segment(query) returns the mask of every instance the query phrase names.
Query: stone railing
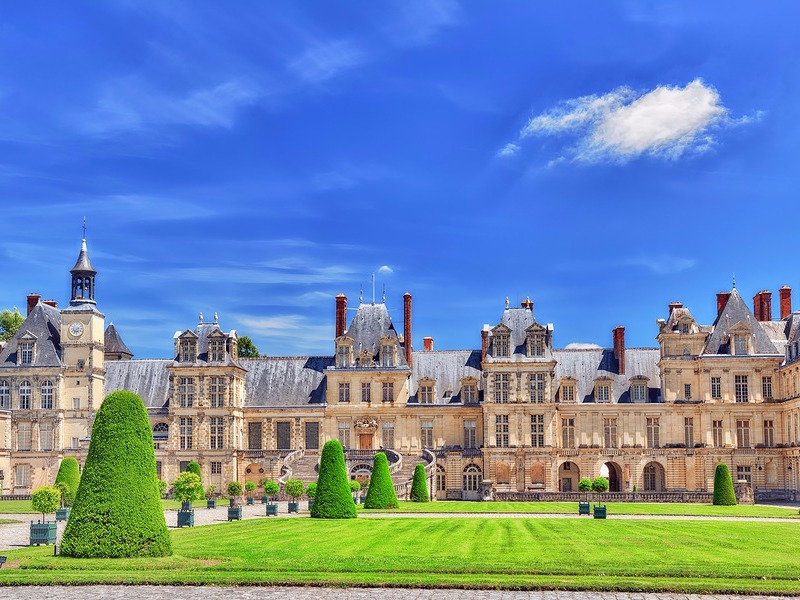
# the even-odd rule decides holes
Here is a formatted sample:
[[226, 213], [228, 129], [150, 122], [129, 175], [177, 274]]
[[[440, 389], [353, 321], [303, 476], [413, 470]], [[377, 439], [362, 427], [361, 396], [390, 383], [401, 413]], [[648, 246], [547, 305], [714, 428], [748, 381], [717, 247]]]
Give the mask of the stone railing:
[[293, 470], [290, 465], [301, 458], [305, 455], [305, 449], [301, 448], [292, 452], [285, 457], [283, 461], [283, 468], [285, 468], [285, 473], [280, 476], [277, 480], [282, 489], [285, 483], [292, 475]]
[[[606, 492], [599, 496], [603, 502], [654, 502], [677, 503], [710, 503], [713, 499], [713, 493], [700, 491], [690, 492], [655, 492], [646, 491], [642, 492]], [[494, 494], [495, 500], [508, 501], [559, 501], [564, 502], [575, 501], [598, 500], [598, 494], [593, 492], [497, 492]]]
[[384, 451], [387, 457], [387, 460], [389, 464], [389, 468], [391, 475], [398, 472], [402, 469], [403, 463], [403, 459], [402, 455], [393, 450], [389, 449], [385, 449]]

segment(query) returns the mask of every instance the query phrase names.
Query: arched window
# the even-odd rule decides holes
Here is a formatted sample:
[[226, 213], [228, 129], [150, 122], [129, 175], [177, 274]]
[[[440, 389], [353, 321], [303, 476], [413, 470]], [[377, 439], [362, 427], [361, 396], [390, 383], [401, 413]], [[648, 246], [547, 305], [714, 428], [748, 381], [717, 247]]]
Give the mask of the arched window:
[[659, 492], [665, 490], [664, 475], [664, 470], [662, 466], [654, 461], [645, 466], [643, 473], [643, 486], [645, 491], [654, 491]]
[[463, 490], [470, 492], [478, 492], [481, 479], [481, 470], [476, 464], [470, 464], [464, 469], [463, 476]]
[[154, 425], [153, 430], [153, 437], [161, 439], [168, 437], [168, 432], [169, 428], [167, 423], [159, 422]]
[[6, 410], [11, 408], [10, 397], [10, 385], [8, 380], [0, 380], [0, 409], [6, 409]]
[[23, 380], [19, 385], [19, 409], [31, 409], [31, 383], [27, 380]]
[[445, 469], [440, 465], [436, 465], [436, 490], [443, 493], [446, 489], [446, 474]]
[[41, 385], [41, 408], [44, 410], [52, 410], [53, 408], [54, 386], [52, 382], [46, 379]]

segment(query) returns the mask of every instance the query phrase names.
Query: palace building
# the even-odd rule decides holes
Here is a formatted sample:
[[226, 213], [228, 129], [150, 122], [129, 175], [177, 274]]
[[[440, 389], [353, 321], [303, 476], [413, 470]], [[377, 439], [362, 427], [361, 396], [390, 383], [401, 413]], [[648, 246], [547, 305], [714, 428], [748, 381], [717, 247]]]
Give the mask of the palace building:
[[174, 355], [163, 359], [135, 359], [114, 324], [107, 324], [96, 298], [96, 276], [84, 239], [71, 275], [71, 297], [65, 308], [31, 293], [27, 299], [27, 318], [11, 340], [0, 347], [0, 485], [3, 495], [28, 495], [34, 487], [53, 482], [61, 459], [67, 455], [85, 461], [94, 416], [105, 394], [128, 388], [144, 399], [152, 425], [159, 476], [171, 482], [191, 459], [200, 462], [204, 481], [222, 489], [227, 482], [293, 476], [312, 481], [324, 440], [340, 439], [352, 477], [368, 476], [375, 451], [386, 450], [398, 490], [402, 493], [417, 462], [425, 462], [436, 498], [446, 499], [531, 498], [576, 491], [580, 477], [608, 476], [612, 493], [705, 494], [712, 490], [715, 465], [722, 461], [762, 499], [796, 498], [800, 465], [800, 311], [792, 311], [790, 287], [779, 289], [779, 319], [774, 319], [769, 290], [757, 293], [751, 307], [736, 289], [717, 294], [714, 323], [699, 324], [686, 306], [674, 301], [656, 324], [657, 348], [628, 348], [622, 325], [610, 332], [611, 347], [577, 344], [553, 348], [554, 325], [537, 320], [531, 299], [498, 311], [475, 337], [475, 350], [435, 350], [429, 336], [420, 350], [412, 347], [412, 295], [404, 294], [402, 332], [393, 323], [385, 303], [360, 303], [348, 323], [346, 296], [335, 298], [331, 356], [239, 358], [236, 331], [223, 329], [216, 314], [173, 334]]

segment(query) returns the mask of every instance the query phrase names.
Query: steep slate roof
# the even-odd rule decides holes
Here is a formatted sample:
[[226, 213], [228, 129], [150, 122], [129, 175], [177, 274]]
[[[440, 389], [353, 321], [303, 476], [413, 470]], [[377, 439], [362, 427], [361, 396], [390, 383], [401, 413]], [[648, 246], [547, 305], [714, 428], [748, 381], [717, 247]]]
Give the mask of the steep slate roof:
[[325, 402], [326, 379], [323, 371], [334, 364], [334, 357], [278, 357], [244, 358], [240, 359], [240, 365], [247, 370], [245, 385], [246, 390], [245, 407], [296, 407], [321, 404]]
[[[235, 331], [226, 334], [219, 326], [217, 322], [200, 322], [196, 327], [193, 332], [197, 337], [197, 348], [198, 354], [197, 359], [194, 364], [208, 362], [209, 337], [213, 332], [219, 332], [225, 335], [226, 341], [231, 337], [235, 336]], [[224, 364], [235, 365], [238, 364], [232, 360], [229, 352], [226, 352]], [[178, 363], [179, 354], [179, 348], [176, 343], [176, 354], [174, 361], [179, 364], [185, 365], [186, 363], [182, 362]], [[177, 331], [174, 336], [176, 340], [186, 331]], [[221, 364], [216, 362], [213, 364]]]
[[[427, 377], [435, 380], [436, 397], [433, 403], [438, 405], [449, 404], [457, 404], [462, 402], [461, 395], [462, 379], [466, 377], [473, 377], [480, 382], [481, 377], [480, 350], [447, 350], [443, 351], [413, 351], [412, 362], [413, 366], [410, 387], [410, 394], [409, 403], [418, 402], [419, 380]], [[445, 396], [446, 392], [450, 392], [450, 396]]]
[[[533, 314], [533, 310], [522, 307], [509, 307], [504, 310], [500, 323], [505, 326], [510, 330], [509, 335], [511, 357], [494, 358], [491, 353], [487, 355], [487, 361], [500, 360], [505, 361], [526, 359], [531, 360], [531, 358], [526, 356], [527, 352], [526, 346], [528, 333], [527, 329], [535, 323], [537, 323], [547, 330], [547, 326], [537, 322]], [[538, 360], [553, 358], [550, 348], [545, 343], [545, 353], [543, 357], [537, 357]]]
[[[398, 341], [398, 336], [393, 324], [386, 305], [382, 303], [361, 303], [358, 308], [345, 334], [354, 340], [353, 350], [356, 357], [365, 349], [370, 351], [377, 360], [380, 349], [380, 339], [386, 335]], [[398, 366], [407, 366], [407, 361], [403, 352], [398, 352]], [[399, 348], [403, 346], [398, 344]]]
[[8, 368], [17, 367], [17, 352], [19, 340], [28, 333], [36, 337], [34, 360], [31, 366], [38, 367], [62, 366], [62, 350], [60, 344], [60, 331], [61, 315], [58, 309], [43, 303], [39, 302], [21, 325], [16, 333], [0, 353], [0, 368]]
[[89, 259], [86, 241], [87, 240], [83, 239], [79, 255], [74, 266], [71, 270], [72, 273], [90, 272], [95, 273], [96, 272]]
[[781, 320], [783, 321], [765, 321], [760, 323], [770, 340], [777, 350], [778, 353], [785, 354], [787, 345], [787, 334], [790, 330], [790, 323], [787, 321]]
[[147, 408], [163, 408], [167, 402], [169, 378], [169, 368], [172, 364], [172, 360], [166, 359], [137, 359], [133, 360], [105, 361], [105, 375], [104, 394], [123, 389], [132, 391], [141, 396]]
[[734, 288], [731, 292], [727, 302], [715, 321], [713, 331], [707, 340], [703, 354], [717, 355], [722, 354], [730, 354], [729, 330], [738, 323], [743, 322], [752, 328], [754, 354], [781, 354], [772, 342], [737, 290]]
[[126, 354], [133, 357], [133, 354], [123, 341], [121, 337], [113, 323], [110, 323], [104, 333], [104, 350], [106, 353], [119, 354]]

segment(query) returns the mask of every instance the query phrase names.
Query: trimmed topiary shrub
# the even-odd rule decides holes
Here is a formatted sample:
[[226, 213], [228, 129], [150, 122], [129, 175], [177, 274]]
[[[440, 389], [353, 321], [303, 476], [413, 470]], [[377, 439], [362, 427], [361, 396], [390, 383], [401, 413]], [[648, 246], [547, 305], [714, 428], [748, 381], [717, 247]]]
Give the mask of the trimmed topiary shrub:
[[317, 489], [317, 483], [315, 482], [310, 482], [307, 487], [306, 490], [306, 494], [309, 498], [313, 499], [315, 496]]
[[80, 480], [80, 473], [77, 459], [73, 457], [65, 457], [61, 463], [55, 481], [55, 485], [61, 492], [61, 502], [63, 506], [71, 506], [77, 492]]
[[369, 486], [364, 504], [364, 507], [368, 509], [385, 509], [398, 508], [399, 504], [396, 495], [388, 464], [387, 458], [385, 452], [377, 452], [374, 459], [373, 468]]
[[272, 500], [279, 494], [280, 490], [280, 486], [276, 481], [270, 480], [265, 480], [263, 484], [264, 494]]
[[429, 502], [429, 496], [424, 463], [417, 463], [415, 467], [410, 494], [410, 499], [415, 502]]
[[61, 552], [64, 556], [95, 558], [153, 556], [164, 556], [172, 554], [172, 547], [163, 512], [157, 480], [152, 433], [144, 404], [139, 396], [129, 391], [121, 390], [108, 395], [100, 406], [93, 426], [90, 445], [79, 487], [62, 540]]
[[343, 450], [341, 443], [334, 439], [326, 442], [321, 455], [319, 473], [316, 493], [311, 510], [311, 518], [355, 518], [357, 514], [355, 505], [351, 496]]
[[588, 492], [592, 490], [592, 481], [588, 478], [584, 477], [579, 480], [578, 485], [578, 492]]
[[298, 498], [303, 495], [305, 489], [305, 485], [302, 480], [296, 479], [290, 479], [285, 482], [284, 489], [285, 493], [289, 496], [296, 500]]
[[33, 491], [32, 496], [32, 506], [35, 511], [42, 513], [42, 522], [45, 522], [45, 513], [54, 513], [61, 503], [61, 493], [56, 486], [42, 486]]
[[256, 486], [255, 482], [251, 481], [247, 481], [245, 484], [245, 488], [248, 497], [252, 497], [252, 493], [256, 490]]
[[196, 474], [187, 470], [179, 474], [172, 484], [173, 488], [173, 497], [180, 501], [191, 501], [204, 498], [204, 492], [201, 480]]
[[361, 485], [359, 481], [353, 479], [349, 481], [349, 484], [351, 493], [356, 493], [360, 491], [361, 489]]
[[241, 495], [243, 489], [241, 484], [237, 481], [231, 481], [227, 486], [227, 491], [228, 495], [235, 498]]
[[737, 501], [734, 490], [730, 471], [728, 465], [724, 463], [719, 463], [716, 467], [715, 472], [714, 483], [713, 504], [725, 506], [736, 505]]
[[609, 488], [609, 479], [603, 476], [598, 476], [592, 480], [591, 484], [591, 488], [594, 492], [601, 493], [606, 492]]

